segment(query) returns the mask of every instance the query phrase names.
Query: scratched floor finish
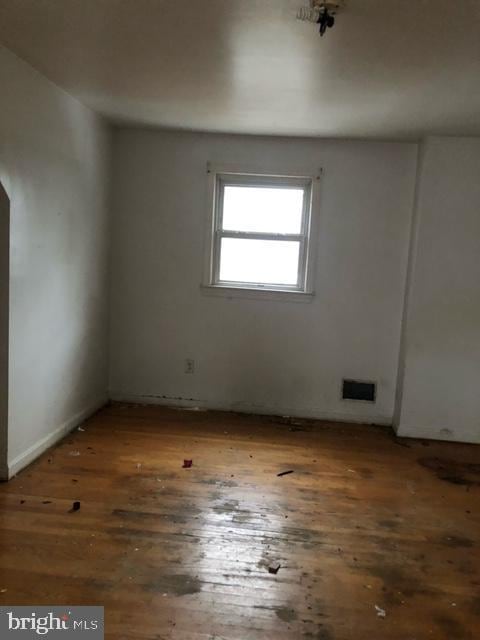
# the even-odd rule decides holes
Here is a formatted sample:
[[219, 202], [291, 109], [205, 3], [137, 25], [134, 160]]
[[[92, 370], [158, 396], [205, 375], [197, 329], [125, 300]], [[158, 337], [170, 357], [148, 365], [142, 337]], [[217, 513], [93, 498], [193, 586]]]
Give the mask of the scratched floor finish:
[[[115, 405], [106, 408], [9, 483], [0, 486], [0, 604], [46, 604], [105, 605], [108, 638], [118, 640], [166, 639], [191, 640], [473, 640], [480, 637], [480, 447], [395, 439], [390, 431], [375, 427], [296, 421], [222, 413]], [[181, 468], [185, 459], [194, 461], [191, 468]], [[80, 510], [72, 511], [73, 501], [80, 501]]]

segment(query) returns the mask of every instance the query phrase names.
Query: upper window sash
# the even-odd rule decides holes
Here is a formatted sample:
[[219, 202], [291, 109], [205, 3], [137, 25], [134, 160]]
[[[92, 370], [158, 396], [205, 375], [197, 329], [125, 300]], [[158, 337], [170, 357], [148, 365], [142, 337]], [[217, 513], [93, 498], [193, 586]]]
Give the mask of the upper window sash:
[[[287, 236], [295, 236], [297, 240], [299, 237], [308, 235], [310, 223], [310, 215], [312, 191], [312, 179], [308, 178], [265, 176], [260, 176], [244, 174], [216, 174], [215, 195], [215, 232], [220, 231], [223, 233], [247, 233], [252, 235], [247, 237], [264, 237], [268, 236], [273, 238], [274, 235], [280, 239], [288, 239]], [[298, 234], [286, 234], [262, 232], [237, 232], [233, 230], [223, 230], [224, 192], [225, 188], [230, 186], [235, 187], [258, 188], [276, 188], [280, 190], [284, 190], [290, 188], [303, 191], [303, 199], [301, 229]]]

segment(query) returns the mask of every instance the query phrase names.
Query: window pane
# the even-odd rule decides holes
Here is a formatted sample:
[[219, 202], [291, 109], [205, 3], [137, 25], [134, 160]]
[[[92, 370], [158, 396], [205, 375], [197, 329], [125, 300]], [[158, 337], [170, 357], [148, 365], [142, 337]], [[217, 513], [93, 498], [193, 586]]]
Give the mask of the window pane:
[[300, 243], [296, 241], [263, 240], [255, 239], [221, 238], [220, 270], [219, 277], [221, 281], [284, 285], [296, 285], [297, 281]]
[[304, 189], [298, 188], [278, 188], [234, 186], [224, 186], [223, 216], [223, 229], [235, 231], [281, 233], [301, 233], [303, 202]]

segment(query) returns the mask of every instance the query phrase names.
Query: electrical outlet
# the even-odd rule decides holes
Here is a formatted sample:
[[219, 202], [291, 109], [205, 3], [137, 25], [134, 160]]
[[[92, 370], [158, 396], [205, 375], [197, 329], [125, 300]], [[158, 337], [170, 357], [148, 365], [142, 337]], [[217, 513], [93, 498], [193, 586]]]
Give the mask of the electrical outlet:
[[192, 359], [185, 359], [185, 365], [184, 372], [187, 374], [194, 374], [195, 368], [195, 361]]

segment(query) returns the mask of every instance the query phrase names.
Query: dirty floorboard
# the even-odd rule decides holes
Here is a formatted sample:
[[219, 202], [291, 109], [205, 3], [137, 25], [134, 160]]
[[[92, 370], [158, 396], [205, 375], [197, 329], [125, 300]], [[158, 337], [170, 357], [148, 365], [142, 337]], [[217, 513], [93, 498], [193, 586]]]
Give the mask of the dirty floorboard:
[[[474, 446], [395, 439], [389, 430], [375, 427], [159, 408], [113, 405], [104, 409], [11, 481], [0, 487], [0, 606], [16, 604], [105, 605], [107, 638], [118, 640], [271, 640], [294, 639], [337, 640], [473, 640], [480, 637], [480, 448]], [[80, 501], [80, 510], [71, 512], [72, 501]], [[182, 468], [184, 459], [194, 460], [191, 468]]]

